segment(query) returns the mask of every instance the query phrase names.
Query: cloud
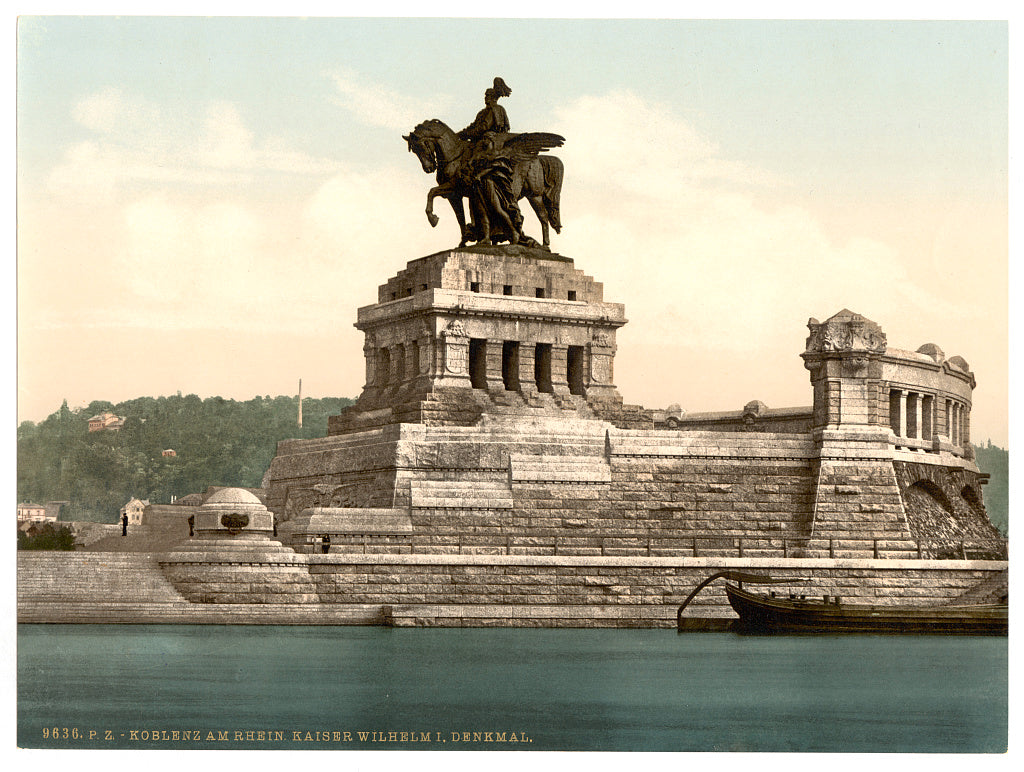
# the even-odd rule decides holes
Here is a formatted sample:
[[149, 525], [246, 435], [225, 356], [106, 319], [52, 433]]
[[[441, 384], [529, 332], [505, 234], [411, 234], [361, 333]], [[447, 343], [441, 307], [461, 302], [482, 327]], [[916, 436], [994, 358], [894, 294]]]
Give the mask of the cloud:
[[387, 89], [379, 85], [361, 82], [357, 76], [350, 72], [338, 71], [327, 74], [337, 88], [335, 103], [351, 112], [360, 120], [369, 125], [399, 131], [407, 131], [421, 121], [425, 116], [443, 114], [452, 102], [450, 98], [435, 94], [425, 97], [413, 97]]
[[338, 160], [313, 156], [289, 148], [285, 141], [275, 136], [261, 136], [249, 127], [237, 105], [222, 101], [206, 102], [192, 112], [132, 96], [117, 89], [107, 89], [79, 100], [72, 108], [72, 118], [92, 136], [69, 147], [48, 175], [48, 187], [54, 193], [84, 200], [112, 198], [139, 183], [154, 185], [175, 185], [191, 188], [250, 185], [270, 175], [326, 176], [340, 167]]
[[628, 91], [582, 97], [561, 108], [557, 131], [571, 139], [558, 151], [567, 165], [562, 214], [566, 227], [555, 248], [587, 262], [589, 272], [600, 273], [611, 301], [629, 297], [627, 313], [646, 341], [667, 344], [699, 339], [701, 345], [730, 351], [749, 350], [752, 343], [796, 336], [809, 315], [827, 316], [845, 306], [870, 316], [894, 309], [913, 309], [928, 319], [969, 311], [966, 307], [923, 289], [907, 271], [908, 258], [892, 245], [864, 234], [837, 241], [810, 211], [796, 203], [791, 182], [768, 170], [729, 159], [724, 149], [666, 106], [648, 103]]
[[555, 130], [570, 139], [559, 153], [582, 182], [600, 185], [611, 194], [629, 194], [646, 198], [662, 198], [668, 195], [682, 196], [686, 201], [699, 189], [720, 185], [759, 186], [784, 184], [781, 179], [761, 169], [724, 158], [718, 144], [702, 134], [665, 105], [647, 102], [629, 91], [614, 91], [602, 96], [583, 96], [558, 109]]

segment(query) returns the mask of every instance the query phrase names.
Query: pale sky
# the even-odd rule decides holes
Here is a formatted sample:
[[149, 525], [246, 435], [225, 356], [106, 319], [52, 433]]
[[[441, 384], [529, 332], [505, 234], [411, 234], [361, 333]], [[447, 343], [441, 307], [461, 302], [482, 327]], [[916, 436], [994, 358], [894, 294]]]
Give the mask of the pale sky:
[[[555, 131], [565, 136], [561, 235], [553, 235], [553, 249], [604, 284], [606, 301], [624, 303], [629, 323], [619, 332], [615, 378], [625, 401], [658, 408], [676, 402], [689, 412], [738, 409], [755, 398], [772, 407], [810, 405], [812, 392], [801, 359], [809, 316], [822, 320], [846, 307], [881, 324], [891, 347], [914, 350], [928, 341], [969, 362], [976, 376], [971, 439], [1007, 445], [1008, 349], [1008, 42], [1005, 22], [803, 22], [258, 19], [21, 17], [18, 29], [18, 420], [42, 420], [61, 405], [183, 393], [239, 399], [294, 393], [301, 377], [305, 396], [358, 396], [363, 384], [362, 334], [352, 327], [358, 307], [375, 302], [376, 288], [414, 259], [458, 244], [458, 229], [449, 208], [438, 206], [441, 223], [431, 230], [422, 209], [431, 183], [400, 137], [429, 117], [462, 129], [483, 105], [483, 91], [498, 74], [513, 90], [503, 101], [514, 131]], [[526, 205], [527, 233], [540, 236]]]

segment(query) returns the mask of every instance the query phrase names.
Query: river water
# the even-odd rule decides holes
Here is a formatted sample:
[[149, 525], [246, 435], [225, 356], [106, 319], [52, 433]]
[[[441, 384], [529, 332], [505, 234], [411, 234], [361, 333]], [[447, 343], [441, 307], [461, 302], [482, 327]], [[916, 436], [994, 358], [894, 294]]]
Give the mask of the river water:
[[1007, 638], [916, 636], [803, 636], [747, 637], [729, 633], [688, 633], [665, 630], [396, 629], [372, 627], [18, 625], [18, 743], [20, 747], [57, 748], [460, 750], [994, 752], [1007, 748]]

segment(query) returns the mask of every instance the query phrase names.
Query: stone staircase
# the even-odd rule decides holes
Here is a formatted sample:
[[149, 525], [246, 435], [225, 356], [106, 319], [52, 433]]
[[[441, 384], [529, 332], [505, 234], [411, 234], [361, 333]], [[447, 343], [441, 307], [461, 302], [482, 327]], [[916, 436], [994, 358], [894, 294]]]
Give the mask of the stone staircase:
[[179, 594], [162, 571], [155, 554], [145, 553], [19, 552], [17, 558], [17, 619], [18, 623], [201, 624], [248, 624], [371, 625], [385, 622], [381, 604], [294, 603], [192, 603]]
[[812, 459], [815, 455], [815, 448], [810, 438], [789, 434], [745, 432], [728, 433], [704, 431], [659, 429], [649, 430], [612, 431], [610, 435], [611, 455], [631, 456], [680, 457], [711, 457], [728, 459], [756, 459], [777, 460], [781, 458], [799, 460]]
[[510, 478], [513, 483], [552, 482], [567, 483], [611, 483], [611, 467], [605, 456], [569, 456], [540, 454], [542, 455], [510, 455]]
[[24, 551], [18, 553], [18, 577], [17, 590], [19, 605], [24, 599], [78, 602], [101, 599], [110, 602], [166, 602], [183, 601], [182, 597], [164, 577], [153, 554], [149, 553], [42, 552], [36, 553]]
[[480, 481], [475, 480], [441, 481], [414, 479], [410, 481], [411, 505], [415, 508], [499, 509], [513, 509], [513, 500], [511, 490], [506, 482]]

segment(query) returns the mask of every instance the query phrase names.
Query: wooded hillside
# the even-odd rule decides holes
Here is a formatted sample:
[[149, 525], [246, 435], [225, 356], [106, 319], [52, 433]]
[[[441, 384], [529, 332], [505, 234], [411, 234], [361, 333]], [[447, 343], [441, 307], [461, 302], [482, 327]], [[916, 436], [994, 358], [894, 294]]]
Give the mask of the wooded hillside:
[[[328, 416], [338, 413], [353, 401], [345, 398], [303, 399], [303, 427], [297, 427], [298, 404], [297, 397], [258, 397], [242, 402], [215, 397], [204, 400], [195, 395], [165, 397], [142, 397], [118, 404], [98, 400], [81, 409], [70, 410], [66, 403], [41, 423], [23, 422], [18, 428], [17, 492], [19, 502], [69, 501], [61, 513], [61, 520], [95, 520], [114, 523], [120, 508], [133, 496], [155, 503], [168, 503], [172, 497], [202, 491], [211, 485], [258, 487], [276, 451], [276, 444], [280, 439], [325, 437]], [[88, 419], [107, 410], [126, 420], [120, 431], [88, 431]], [[175, 456], [162, 456], [164, 450], [174, 450]]]

